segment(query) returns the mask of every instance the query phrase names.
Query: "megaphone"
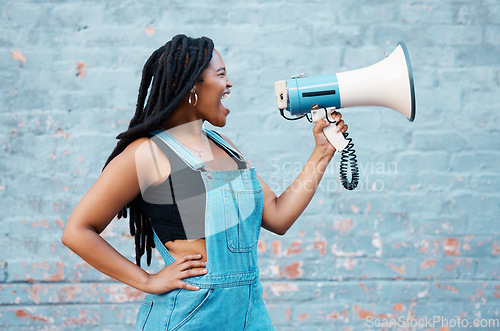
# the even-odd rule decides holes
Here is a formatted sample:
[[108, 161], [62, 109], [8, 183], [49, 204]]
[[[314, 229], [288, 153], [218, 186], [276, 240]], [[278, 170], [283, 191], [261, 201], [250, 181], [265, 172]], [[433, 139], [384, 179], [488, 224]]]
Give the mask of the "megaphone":
[[[301, 74], [288, 79], [275, 82], [275, 91], [278, 107], [282, 116], [291, 121], [305, 116], [309, 121], [316, 122], [323, 119], [335, 123], [331, 115], [335, 109], [360, 106], [378, 106], [392, 109], [406, 116], [411, 123], [414, 119], [416, 112], [415, 94], [412, 70], [409, 55], [406, 46], [403, 42], [399, 42], [395, 50], [383, 60], [373, 65], [359, 69], [340, 73], [308, 77]], [[353, 150], [348, 150], [353, 141], [346, 135], [335, 131], [334, 126], [327, 126], [323, 131], [328, 140], [338, 151], [342, 151], [342, 161], [351, 158], [351, 169], [356, 162]], [[345, 188], [352, 189], [357, 185], [357, 167], [352, 170], [353, 176], [353, 181], [356, 180], [354, 187], [348, 188], [344, 183], [342, 168], [347, 166], [341, 163], [341, 177]], [[284, 110], [288, 111], [293, 117], [285, 117]], [[313, 105], [320, 105], [315, 109], [311, 109]], [[307, 116], [310, 112], [312, 119]]]

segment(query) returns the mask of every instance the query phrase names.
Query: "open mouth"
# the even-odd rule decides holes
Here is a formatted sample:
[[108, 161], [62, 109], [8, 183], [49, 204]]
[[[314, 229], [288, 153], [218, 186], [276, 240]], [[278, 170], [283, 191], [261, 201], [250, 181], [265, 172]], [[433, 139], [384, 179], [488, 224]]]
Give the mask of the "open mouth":
[[229, 113], [229, 109], [223, 104], [222, 103], [223, 100], [228, 99], [230, 95], [230, 91], [229, 90], [225, 92], [224, 92], [220, 99], [221, 101], [221, 103], [225, 110]]

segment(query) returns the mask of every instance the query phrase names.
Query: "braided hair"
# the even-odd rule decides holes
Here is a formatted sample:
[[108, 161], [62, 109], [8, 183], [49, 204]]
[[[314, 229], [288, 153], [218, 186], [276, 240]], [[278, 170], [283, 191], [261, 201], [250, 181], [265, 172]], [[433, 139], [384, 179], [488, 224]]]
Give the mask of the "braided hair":
[[[208, 65], [212, 57], [214, 45], [211, 39], [204, 37], [194, 39], [181, 34], [175, 36], [163, 46], [153, 52], [145, 64], [143, 69], [137, 102], [135, 115], [131, 120], [127, 130], [117, 135], [118, 142], [112, 153], [108, 158], [102, 170], [131, 143], [139, 138], [147, 136], [148, 133], [161, 127], [192, 89], [196, 83], [201, 80], [201, 74]], [[151, 264], [151, 252], [155, 245], [153, 239], [153, 231], [149, 218], [143, 213], [138, 204], [138, 196], [118, 212], [117, 218], [127, 217], [127, 207], [130, 211], [129, 220], [130, 234], [135, 237], [136, 264], [140, 266], [141, 258], [146, 250], [147, 256], [147, 265]], [[146, 104], [145, 103], [149, 89], [149, 94]]]

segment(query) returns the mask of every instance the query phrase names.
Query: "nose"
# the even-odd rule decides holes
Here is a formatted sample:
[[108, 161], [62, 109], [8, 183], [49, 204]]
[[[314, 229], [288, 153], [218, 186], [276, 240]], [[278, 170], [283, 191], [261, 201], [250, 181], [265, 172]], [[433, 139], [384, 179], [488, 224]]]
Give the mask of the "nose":
[[228, 87], [232, 87], [233, 85], [233, 83], [228, 79], [227, 78], [226, 86]]

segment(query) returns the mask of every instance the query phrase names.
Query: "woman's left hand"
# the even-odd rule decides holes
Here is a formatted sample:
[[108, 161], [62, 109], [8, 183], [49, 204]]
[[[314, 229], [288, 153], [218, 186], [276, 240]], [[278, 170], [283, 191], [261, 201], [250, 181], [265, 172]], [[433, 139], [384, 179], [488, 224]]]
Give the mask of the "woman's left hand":
[[[317, 122], [313, 128], [313, 132], [316, 143], [316, 149], [323, 151], [324, 155], [332, 158], [336, 150], [330, 143], [326, 137], [323, 133], [323, 128], [334, 124], [332, 124], [325, 119]], [[332, 116], [337, 123], [336, 125], [336, 129], [343, 133], [347, 132], [348, 127], [342, 119], [342, 114], [338, 112], [334, 111], [332, 114]]]

